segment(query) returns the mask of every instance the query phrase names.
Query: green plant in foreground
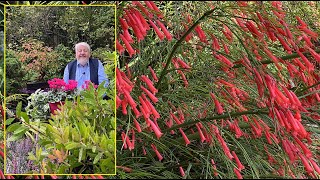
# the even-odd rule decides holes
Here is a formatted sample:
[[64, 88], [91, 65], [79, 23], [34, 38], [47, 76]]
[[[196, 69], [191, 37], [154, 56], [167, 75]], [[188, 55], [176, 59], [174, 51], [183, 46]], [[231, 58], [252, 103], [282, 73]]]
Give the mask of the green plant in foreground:
[[115, 129], [114, 106], [114, 102], [112, 98], [108, 100], [103, 100], [102, 97], [107, 91], [107, 96], [111, 96], [112, 90], [108, 90], [100, 84], [96, 90], [91, 84], [89, 89], [81, 93], [84, 99], [77, 98], [76, 102], [67, 101], [60, 111], [55, 115], [51, 115], [51, 118], [47, 122], [30, 120], [26, 113], [17, 108], [17, 117], [21, 121], [12, 124], [7, 128], [7, 132], [13, 134], [9, 140], [18, 139], [26, 134], [35, 135], [39, 136], [37, 145], [35, 150], [35, 154], [29, 153], [29, 159], [40, 167], [40, 172], [31, 172], [29, 173], [46, 174], [115, 174]]

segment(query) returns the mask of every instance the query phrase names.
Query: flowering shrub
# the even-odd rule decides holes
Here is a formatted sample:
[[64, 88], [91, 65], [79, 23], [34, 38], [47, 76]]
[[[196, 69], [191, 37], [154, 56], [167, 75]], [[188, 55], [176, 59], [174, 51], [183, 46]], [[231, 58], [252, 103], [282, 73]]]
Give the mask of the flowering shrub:
[[48, 92], [48, 101], [51, 102], [56, 102], [63, 101], [67, 99], [71, 100], [72, 99], [76, 96], [79, 95], [79, 91], [77, 88], [77, 81], [73, 80], [69, 80], [68, 83], [69, 84], [65, 83], [63, 79], [55, 78], [53, 79], [48, 81], [49, 86], [50, 90]]

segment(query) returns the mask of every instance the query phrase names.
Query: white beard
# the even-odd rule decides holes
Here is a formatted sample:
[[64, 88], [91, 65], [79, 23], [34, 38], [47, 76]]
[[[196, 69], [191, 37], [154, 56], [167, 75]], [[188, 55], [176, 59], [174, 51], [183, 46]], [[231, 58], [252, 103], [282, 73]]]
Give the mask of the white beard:
[[85, 65], [89, 60], [88, 58], [83, 57], [79, 57], [78, 61], [81, 65]]

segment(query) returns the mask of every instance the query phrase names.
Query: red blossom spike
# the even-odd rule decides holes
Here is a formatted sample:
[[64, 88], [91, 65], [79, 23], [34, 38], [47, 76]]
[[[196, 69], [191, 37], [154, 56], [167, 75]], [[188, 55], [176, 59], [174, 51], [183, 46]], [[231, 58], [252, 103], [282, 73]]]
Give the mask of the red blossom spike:
[[185, 173], [182, 167], [183, 166], [179, 166], [179, 171], [182, 177], [186, 176], [185, 175]]
[[125, 37], [121, 34], [120, 33], [120, 37], [125, 44], [127, 51], [128, 52], [130, 57], [133, 57], [131, 56], [135, 54], [135, 53], [134, 49], [132, 47]]
[[211, 96], [213, 100], [218, 114], [223, 114], [224, 111], [220, 103], [216, 98], [214, 94], [211, 92], [210, 91], [210, 96]]
[[151, 5], [151, 6], [153, 9], [154, 10], [157, 12], [157, 16], [160, 18], [163, 18], [164, 17], [160, 10], [159, 9], [155, 4], [153, 1], [149, 1], [149, 2]]
[[149, 124], [150, 122], [151, 127], [155, 134], [157, 138], [157, 139], [161, 139], [160, 138], [163, 134], [160, 130], [155, 124], [154, 122], [149, 119]]
[[134, 42], [128, 30], [124, 30], [123, 33], [123, 34], [125, 38], [129, 43], [133, 43]]
[[163, 158], [162, 155], [161, 155], [154, 144], [152, 142], [151, 146], [152, 148], [156, 154], [160, 162]]
[[116, 49], [118, 50], [119, 54], [122, 54], [125, 50], [121, 44], [119, 42], [117, 38], [116, 43]]
[[150, 65], [149, 67], [148, 67], [150, 71], [154, 81], [157, 82], [158, 82], [158, 79], [155, 72], [154, 71]]
[[126, 19], [120, 18], [119, 17], [119, 21], [121, 26], [123, 30], [128, 30], [129, 28], [129, 27], [126, 21], [124, 20]]
[[185, 134], [183, 130], [181, 129], [183, 128], [179, 128], [179, 130], [182, 135], [185, 142], [186, 146], [190, 144], [190, 140], [188, 138]]
[[140, 78], [142, 81], [146, 83], [149, 89], [152, 93], [153, 94], [155, 95], [158, 91], [154, 86], [152, 81], [146, 76], [145, 75], [141, 75]]
[[145, 88], [142, 86], [139, 87], [148, 95], [148, 96], [151, 100], [151, 101], [155, 103], [158, 102], [158, 98], [155, 97], [154, 94], [153, 94]]
[[238, 168], [239, 172], [240, 171], [246, 168], [242, 165], [242, 164], [234, 151], [232, 151], [232, 154], [237, 164]]
[[139, 122], [134, 118], [133, 120], [136, 128], [139, 133], [142, 132]]
[[160, 27], [163, 32], [168, 40], [169, 41], [173, 40], [172, 39], [172, 37], [170, 33], [164, 25], [163, 23], [162, 23], [158, 20], [156, 20], [156, 22]]
[[161, 32], [157, 26], [153, 23], [151, 19], [149, 19], [149, 22], [154, 30], [161, 41], [163, 40], [165, 35]]
[[154, 17], [153, 16], [153, 14], [148, 11], [139, 1], [132, 1], [133, 6], [134, 5], [137, 5], [142, 12], [147, 16], [150, 18]]

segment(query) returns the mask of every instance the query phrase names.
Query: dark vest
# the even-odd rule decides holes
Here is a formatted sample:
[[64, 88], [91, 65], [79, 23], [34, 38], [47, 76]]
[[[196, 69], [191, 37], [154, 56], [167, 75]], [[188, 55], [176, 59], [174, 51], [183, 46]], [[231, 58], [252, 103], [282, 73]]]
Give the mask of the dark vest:
[[[98, 81], [98, 72], [99, 64], [98, 59], [91, 59], [90, 57], [89, 61], [90, 71], [90, 78], [91, 82], [92, 82], [97, 85], [99, 84]], [[78, 60], [74, 60], [69, 63], [68, 63], [69, 77], [70, 80], [75, 80], [76, 75], [77, 61]]]

